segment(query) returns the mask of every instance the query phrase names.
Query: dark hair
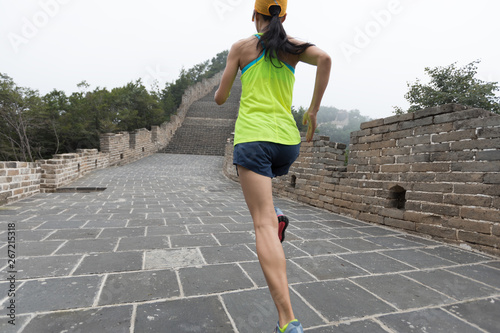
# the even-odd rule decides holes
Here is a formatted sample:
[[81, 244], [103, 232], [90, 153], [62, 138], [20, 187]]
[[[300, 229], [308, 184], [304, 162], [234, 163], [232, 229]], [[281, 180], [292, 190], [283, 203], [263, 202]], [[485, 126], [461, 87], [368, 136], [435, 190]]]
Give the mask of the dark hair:
[[[275, 67], [282, 67], [282, 64], [276, 65], [273, 61], [273, 59], [277, 59], [283, 63], [283, 55], [286, 54], [300, 55], [309, 47], [315, 44], [305, 43], [297, 44], [293, 43], [288, 39], [287, 34], [282, 24], [279, 16], [281, 11], [281, 7], [274, 5], [269, 8], [270, 16], [261, 14], [265, 21], [270, 21], [270, 22], [260, 40], [266, 52], [265, 58], [270, 60]], [[257, 48], [259, 48], [258, 44]]]

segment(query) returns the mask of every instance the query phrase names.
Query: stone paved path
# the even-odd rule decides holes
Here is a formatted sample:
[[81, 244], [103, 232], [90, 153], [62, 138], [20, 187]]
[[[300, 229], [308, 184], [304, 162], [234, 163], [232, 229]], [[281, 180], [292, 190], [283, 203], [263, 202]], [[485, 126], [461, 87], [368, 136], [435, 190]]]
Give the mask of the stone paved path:
[[[0, 212], [0, 253], [2, 276], [7, 277], [7, 237], [8, 223], [16, 224], [16, 327], [7, 323], [7, 294], [10, 284], [5, 278], [0, 283], [2, 312], [0, 332], [124, 332], [272, 332], [277, 317], [256, 257], [251, 220], [238, 185], [223, 177], [221, 157], [158, 154], [129, 165], [94, 172], [70, 186], [77, 187], [106, 187], [102, 192], [41, 194], [3, 208]], [[286, 252], [291, 293], [295, 311], [308, 332], [500, 332], [500, 259], [373, 225], [279, 198], [275, 203], [290, 217], [291, 224], [284, 248]]]

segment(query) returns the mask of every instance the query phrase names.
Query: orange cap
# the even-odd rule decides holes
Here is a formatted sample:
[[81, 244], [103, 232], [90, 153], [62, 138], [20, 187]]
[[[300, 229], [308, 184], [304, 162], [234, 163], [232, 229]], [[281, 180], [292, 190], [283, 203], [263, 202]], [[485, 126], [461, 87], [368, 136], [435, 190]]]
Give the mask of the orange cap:
[[[281, 7], [281, 11], [278, 17], [282, 17], [286, 15], [287, 4], [287, 0], [256, 0], [255, 5], [255, 11], [263, 15], [270, 16], [271, 16], [271, 14], [268, 9], [272, 6], [279, 6]], [[254, 21], [254, 18], [251, 20]]]

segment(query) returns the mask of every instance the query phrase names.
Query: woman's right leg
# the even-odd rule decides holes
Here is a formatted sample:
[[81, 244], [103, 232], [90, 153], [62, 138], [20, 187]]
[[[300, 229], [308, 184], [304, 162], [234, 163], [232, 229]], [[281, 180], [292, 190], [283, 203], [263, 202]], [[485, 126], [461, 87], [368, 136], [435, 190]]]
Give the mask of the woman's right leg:
[[272, 182], [271, 178], [260, 175], [245, 168], [238, 166], [239, 177], [245, 199], [253, 219], [255, 228], [256, 238], [257, 254], [272, 297], [278, 311], [280, 324], [284, 325], [295, 319], [293, 312], [289, 294], [289, 290], [286, 269], [286, 260], [282, 246], [278, 236], [278, 222], [273, 203], [272, 192]]

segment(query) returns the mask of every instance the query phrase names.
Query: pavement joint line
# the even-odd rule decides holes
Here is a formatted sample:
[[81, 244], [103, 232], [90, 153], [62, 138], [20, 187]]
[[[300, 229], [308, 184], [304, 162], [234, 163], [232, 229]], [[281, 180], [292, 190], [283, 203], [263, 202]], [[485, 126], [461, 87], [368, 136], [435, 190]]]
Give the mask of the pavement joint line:
[[470, 322], [465, 319], [460, 317], [449, 311], [445, 308], [440, 309], [447, 313], [453, 317], [454, 317], [463, 322], [475, 328], [484, 333], [491, 333], [487, 331], [486, 331], [475, 324]]
[[89, 256], [87, 254], [83, 254], [80, 259], [75, 265], [71, 271], [70, 271], [68, 275], [70, 277], [75, 275], [73, 275], [74, 273], [82, 263], [85, 258]]
[[258, 286], [256, 282], [251, 278], [247, 271], [243, 268], [239, 262], [235, 264], [237, 265], [235, 266], [237, 266], [241, 269], [244, 274], [252, 283], [255, 288], [258, 288]]
[[293, 291], [294, 294], [302, 300], [314, 313], [320, 317], [323, 322], [327, 323], [328, 321], [328, 319], [317, 309], [298, 292], [293, 288], [293, 286], [288, 287]]
[[90, 308], [94, 308], [98, 306], [99, 300], [106, 282], [108, 278], [108, 274], [105, 274], [101, 279], [99, 287], [98, 285], [98, 290], [95, 296], [92, 307]]
[[387, 332], [390, 333], [399, 333], [397, 332], [396, 332], [391, 329], [381, 321], [377, 318], [372, 318], [371, 320], [377, 324], [383, 329]]
[[[449, 270], [449, 267], [445, 268], [443, 268], [441, 269], [447, 272], [461, 277], [476, 283], [478, 283], [486, 286], [497, 290], [500, 291], [500, 288], [498, 287], [493, 286], [481, 281], [473, 279], [473, 278], [463, 275], [459, 273], [455, 272]], [[465, 266], [457, 266], [460, 267], [467, 267]]]
[[69, 242], [69, 240], [66, 240], [62, 242], [49, 256], [51, 257], [55, 255], [61, 248]]
[[236, 324], [229, 311], [226, 305], [222, 296], [220, 295], [217, 296], [217, 297], [223, 308], [231, 324], [234, 333], [239, 333], [239, 331], [237, 328]]
[[129, 333], [134, 333], [135, 331], [135, 323], [137, 316], [137, 304], [134, 304], [132, 307], [132, 313], [130, 321], [130, 328]]
[[216, 241], [219, 246], [223, 246], [222, 245], [220, 242], [212, 232], [211, 234], [210, 234], [215, 241]]
[[[306, 273], [314, 279], [317, 280], [314, 282], [319, 282], [322, 280], [320, 280], [315, 276], [311, 273], [302, 267], [292, 260], [290, 260], [290, 262], [300, 269]], [[302, 284], [302, 282], [299, 283]], [[291, 283], [290, 285], [292, 285]]]
[[402, 310], [388, 301], [387, 301], [381, 297], [374, 293], [369, 290], [361, 285], [357, 283], [352, 279], [348, 278], [347, 280], [355, 285], [360, 288], [367, 292], [377, 299], [381, 301], [397, 311], [398, 311]]

